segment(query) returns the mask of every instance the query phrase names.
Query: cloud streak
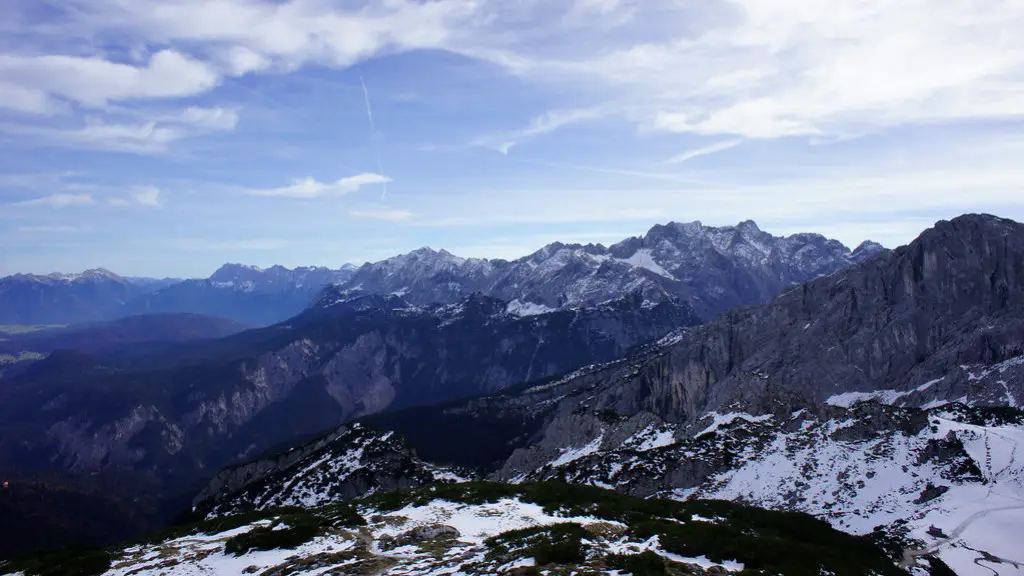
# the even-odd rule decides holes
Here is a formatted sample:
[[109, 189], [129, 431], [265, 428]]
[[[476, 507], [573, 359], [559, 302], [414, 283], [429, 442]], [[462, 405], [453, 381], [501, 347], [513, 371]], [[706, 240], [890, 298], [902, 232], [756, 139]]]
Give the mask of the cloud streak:
[[252, 196], [298, 199], [312, 199], [342, 196], [355, 192], [366, 186], [391, 182], [389, 177], [375, 173], [363, 173], [354, 176], [342, 178], [333, 182], [321, 182], [312, 177], [308, 177], [295, 181], [291, 185], [277, 188], [263, 189], [247, 189], [243, 192]]
[[666, 164], [681, 164], [700, 157], [710, 155], [736, 147], [743, 143], [743, 139], [735, 139], [733, 140], [728, 140], [712, 144], [707, 146], [685, 151], [666, 160]]
[[58, 193], [47, 196], [13, 203], [14, 206], [33, 207], [43, 206], [57, 209], [70, 207], [91, 205], [95, 204], [95, 200], [91, 194], [80, 194]]
[[118, 207], [130, 207], [135, 206], [156, 209], [161, 209], [165, 206], [161, 196], [161, 190], [153, 186], [143, 186], [138, 188], [126, 197], [115, 197], [107, 198], [107, 201], [110, 205]]
[[397, 222], [410, 220], [416, 216], [413, 212], [401, 210], [354, 210], [349, 214], [356, 218], [374, 220]]

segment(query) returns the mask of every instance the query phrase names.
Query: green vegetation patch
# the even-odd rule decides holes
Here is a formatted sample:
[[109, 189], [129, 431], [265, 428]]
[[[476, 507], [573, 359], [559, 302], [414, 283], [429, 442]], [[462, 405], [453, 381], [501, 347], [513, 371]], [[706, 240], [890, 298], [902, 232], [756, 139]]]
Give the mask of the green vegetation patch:
[[[516, 498], [543, 506], [546, 513], [567, 516], [586, 516], [625, 523], [629, 528], [625, 535], [642, 542], [656, 535], [665, 550], [686, 557], [705, 556], [714, 562], [736, 561], [744, 564], [748, 574], [784, 574], [788, 576], [814, 576], [830, 572], [836, 576], [893, 575], [904, 574], [871, 538], [851, 535], [833, 529], [828, 523], [803, 513], [770, 511], [725, 501], [695, 501], [683, 502], [660, 499], [639, 499], [600, 488], [551, 482], [514, 485], [475, 482], [462, 484], [438, 485], [374, 496], [363, 503], [385, 510], [396, 510], [409, 505], [425, 505], [435, 499], [470, 504], [484, 504], [506, 498]], [[495, 542], [492, 551], [502, 552], [503, 534]], [[693, 520], [694, 515], [714, 520], [710, 522]]]
[[[329, 506], [313, 511], [297, 508], [278, 509], [278, 513], [268, 526], [260, 526], [231, 538], [225, 543], [225, 553], [239, 556], [254, 550], [291, 549], [306, 543], [334, 528], [360, 526], [365, 525], [366, 521], [352, 506], [344, 503]], [[220, 519], [217, 532], [231, 529], [235, 526], [224, 525], [231, 517]]]
[[533, 557], [539, 567], [552, 564], [577, 564], [583, 562], [586, 557], [582, 540], [590, 534], [578, 523], [563, 523], [559, 524], [509, 531], [488, 539], [486, 543], [489, 548], [486, 558], [504, 563], [516, 558]]
[[664, 576], [668, 573], [665, 561], [660, 555], [650, 551], [646, 551], [639, 554], [614, 554], [606, 557], [605, 561], [609, 567], [630, 573], [633, 576]]
[[111, 567], [112, 557], [110, 553], [104, 550], [69, 547], [55, 551], [33, 554], [32, 556], [0, 563], [0, 572], [22, 573], [28, 576], [96, 576], [104, 573]]
[[225, 553], [240, 556], [254, 550], [259, 551], [278, 549], [290, 549], [295, 548], [312, 540], [321, 534], [321, 527], [315, 523], [311, 524], [287, 525], [282, 528], [278, 522], [270, 526], [262, 526], [231, 538], [225, 543]]

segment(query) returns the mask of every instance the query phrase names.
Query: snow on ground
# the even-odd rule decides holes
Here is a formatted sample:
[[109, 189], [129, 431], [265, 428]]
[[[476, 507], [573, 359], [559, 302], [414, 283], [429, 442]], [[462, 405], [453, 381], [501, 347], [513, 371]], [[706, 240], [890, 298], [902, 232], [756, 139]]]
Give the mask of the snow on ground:
[[[541, 506], [510, 496], [492, 503], [476, 504], [459, 503], [438, 499], [422, 504], [411, 504], [394, 511], [379, 511], [371, 506], [360, 507], [360, 511], [369, 522], [368, 526], [333, 529], [296, 548], [265, 551], [251, 551], [240, 556], [225, 554], [225, 545], [230, 538], [269, 524], [267, 520], [215, 534], [190, 535], [150, 545], [138, 545], [122, 550], [105, 576], [191, 576], [275, 573], [334, 574], [355, 573], [427, 576], [450, 574], [505, 574], [536, 563], [530, 556], [496, 561], [488, 556], [487, 539], [509, 531], [570, 522], [595, 528], [585, 542], [591, 559], [613, 553], [636, 553], [649, 550], [669, 559], [710, 568], [718, 564], [732, 571], [742, 570], [743, 565], [736, 562], [713, 563], [703, 556], [688, 558], [665, 551], [657, 537], [642, 542], [618, 535], [628, 528], [622, 523], [597, 517], [550, 514]], [[418, 528], [447, 526], [459, 531], [454, 539], [406, 541], [396, 547], [400, 537], [414, 533]], [[587, 573], [618, 574], [614, 571], [596, 570]]]
[[706, 570], [715, 566], [721, 566], [731, 571], [741, 571], [745, 568], [743, 563], [727, 560], [721, 563], [711, 561], [706, 556], [688, 557], [665, 551], [662, 547], [658, 536], [654, 536], [646, 541], [639, 543], [623, 539], [607, 545], [608, 552], [615, 554], [637, 554], [647, 551], [654, 552], [672, 561], [688, 564], [695, 564]]
[[557, 310], [546, 305], [529, 302], [520, 302], [517, 298], [507, 304], [506, 313], [521, 317], [537, 315], [548, 313]]
[[824, 401], [828, 405], [846, 408], [850, 408], [856, 403], [874, 400], [887, 405], [893, 405], [903, 398], [917, 392], [921, 392], [942, 381], [944, 379], [940, 378], [925, 383], [909, 391], [883, 390], [871, 392], [849, 392], [831, 396]]
[[459, 540], [467, 543], [482, 544], [485, 539], [507, 531], [566, 522], [573, 522], [585, 525], [601, 522], [607, 524], [607, 520], [590, 517], [575, 517], [555, 516], [545, 513], [543, 507], [533, 503], [523, 502], [516, 498], [506, 498], [494, 503], [476, 505], [462, 504], [441, 500], [435, 500], [424, 506], [408, 506], [389, 515], [405, 518], [409, 521], [398, 526], [387, 526], [375, 532], [375, 538], [384, 535], [396, 535], [417, 526], [439, 524], [451, 526], [460, 532]]
[[582, 447], [576, 448], [569, 448], [563, 449], [560, 456], [547, 465], [554, 467], [562, 466], [569, 463], [589, 455], [596, 453], [600, 448], [603, 438], [603, 434]]
[[318, 538], [293, 550], [256, 551], [240, 556], [224, 554], [224, 544], [230, 537], [247, 532], [265, 522], [255, 524], [213, 535], [188, 536], [171, 540], [152, 546], [137, 546], [126, 549], [120, 557], [115, 559], [112, 567], [104, 576], [154, 576], [158, 574], [164, 576], [203, 576], [212, 574], [221, 575], [256, 573], [283, 563], [291, 556], [311, 556], [323, 553], [337, 553], [352, 549], [356, 545], [352, 539]]
[[674, 276], [666, 270], [653, 259], [650, 249], [643, 248], [636, 251], [633, 255], [628, 258], [619, 260], [635, 267], [643, 268], [669, 279], [676, 280]]
[[748, 422], [764, 422], [773, 418], [771, 415], [765, 415], [755, 416], [745, 413], [735, 413], [719, 414], [716, 412], [709, 412], [704, 418], [710, 417], [713, 421], [710, 425], [698, 433], [693, 436], [697, 437], [707, 433], [716, 431], [722, 426], [729, 425], [739, 418]]
[[635, 434], [624, 442], [624, 446], [628, 447], [634, 450], [642, 452], [671, 445], [677, 442], [673, 429], [666, 427], [660, 427], [648, 426], [647, 428]]
[[[832, 434], [846, 425], [834, 422], [814, 423], [801, 432], [777, 435], [771, 445], [756, 454], [744, 454], [744, 465], [714, 477], [700, 489], [684, 495], [691, 498], [717, 498], [748, 501], [767, 508], [800, 510], [822, 517], [838, 529], [857, 534], [867, 534], [877, 526], [908, 520], [909, 536], [935, 549], [941, 558], [959, 574], [1024, 574], [1024, 553], [1020, 546], [1020, 534], [1024, 533], [1024, 429], [1013, 426], [976, 426], [958, 422], [942, 412], [931, 415], [930, 426], [914, 437], [898, 433], [858, 442], [834, 440]], [[944, 477], [944, 469], [934, 462], [920, 460], [929, 440], [941, 440], [953, 434], [980, 469], [985, 482], [961, 481]], [[930, 485], [947, 487], [948, 491], [933, 499], [923, 498], [923, 491]], [[930, 527], [939, 528], [946, 537], [929, 535]], [[1000, 564], [985, 557], [1004, 559]]]

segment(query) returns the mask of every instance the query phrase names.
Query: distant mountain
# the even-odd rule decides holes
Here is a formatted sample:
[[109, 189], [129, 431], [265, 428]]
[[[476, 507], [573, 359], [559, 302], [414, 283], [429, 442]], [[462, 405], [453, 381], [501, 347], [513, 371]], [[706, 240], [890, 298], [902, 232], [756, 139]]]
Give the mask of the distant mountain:
[[[779, 237], [761, 231], [752, 220], [733, 226], [714, 228], [699, 223], [656, 225], [644, 236], [627, 239], [612, 246], [554, 243], [515, 261], [462, 258], [445, 251], [425, 248], [357, 268], [348, 264], [337, 270], [319, 267], [286, 268], [278, 265], [265, 269], [239, 264], [225, 264], [208, 278], [179, 281], [140, 278], [122, 279], [104, 271], [93, 271], [79, 276], [14, 276], [0, 281], [0, 323], [34, 324], [39, 323], [67, 324], [116, 318], [127, 315], [182, 312], [218, 316], [248, 324], [274, 324], [300, 313], [329, 284], [351, 297], [362, 294], [397, 294], [414, 305], [452, 304], [477, 292], [509, 302], [509, 310], [524, 314], [596, 305], [637, 291], [652, 303], [675, 298], [686, 300], [705, 321], [733, 307], [762, 303], [789, 286], [831, 273], [886, 252], [878, 243], [865, 242], [852, 251], [838, 242], [813, 233]], [[97, 282], [101, 276], [109, 280], [103, 289]]]
[[289, 318], [304, 310], [325, 286], [345, 281], [354, 271], [354, 267], [347, 265], [337, 270], [313, 267], [287, 268], [276, 266], [265, 269], [237, 264], [225, 264], [208, 279], [182, 280], [167, 278], [122, 277], [103, 269], [90, 270], [81, 274], [17, 275], [0, 278], [0, 324], [17, 325], [66, 325], [110, 320], [131, 315], [188, 313], [220, 317], [244, 324], [267, 325]]
[[127, 281], [148, 291], [154, 291], [184, 281], [184, 279], [178, 278], [156, 278], [129, 276], [124, 277]]
[[296, 315], [309, 306], [311, 302], [325, 286], [345, 281], [354, 271], [350, 265], [334, 271], [328, 268], [306, 267], [291, 269], [280, 266], [274, 266], [266, 269], [238, 264], [225, 264], [207, 279], [185, 281], [167, 286], [126, 303], [118, 312], [122, 315], [131, 314], [175, 313], [184, 312], [223, 317], [240, 323], [266, 325], [276, 323]]
[[19, 274], [0, 278], [0, 324], [33, 325], [60, 325], [101, 320], [107, 318], [127, 302], [145, 292], [145, 288], [104, 269], [95, 269], [79, 274], [59, 274], [41, 275]]
[[415, 304], [451, 303], [477, 291], [510, 302], [515, 310], [543, 310], [591, 305], [637, 291], [653, 302], [672, 297], [688, 300], [705, 320], [734, 307], [765, 302], [784, 288], [831, 273], [884, 252], [879, 244], [865, 242], [854, 253], [837, 241], [815, 234], [799, 234], [778, 238], [760, 230], [754, 222], [747, 221], [735, 226], [718, 228], [704, 226], [700, 223], [656, 225], [645, 236], [632, 238], [611, 246], [554, 243], [517, 261], [460, 258], [445, 251], [426, 248], [360, 267], [339, 289], [351, 293], [397, 294]]

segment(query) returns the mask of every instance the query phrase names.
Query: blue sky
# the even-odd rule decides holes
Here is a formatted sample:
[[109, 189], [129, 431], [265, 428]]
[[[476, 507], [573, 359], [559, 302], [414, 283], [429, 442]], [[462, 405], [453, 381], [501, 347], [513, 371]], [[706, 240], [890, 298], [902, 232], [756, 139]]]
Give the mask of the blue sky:
[[1024, 16], [1021, 1], [935, 2], [924, 0], [468, 0], [7, 0], [0, 8], [0, 273], [70, 271], [102, 266], [129, 275], [206, 276], [225, 260], [264, 265], [327, 265], [374, 260], [427, 245], [468, 256], [518, 257], [554, 240], [610, 243], [671, 220], [721, 225], [752, 218], [771, 233], [817, 231], [853, 245], [868, 237], [892, 246], [907, 242], [936, 220], [978, 210], [1024, 220]]

